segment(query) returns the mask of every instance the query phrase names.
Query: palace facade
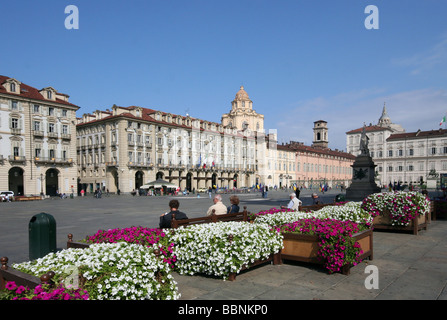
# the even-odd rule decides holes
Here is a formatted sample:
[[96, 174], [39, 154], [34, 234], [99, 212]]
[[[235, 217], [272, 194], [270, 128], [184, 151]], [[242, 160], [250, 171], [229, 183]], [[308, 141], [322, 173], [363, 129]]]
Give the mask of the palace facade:
[[[447, 174], [447, 130], [443, 129], [426, 131], [406, 132], [400, 125], [392, 123], [387, 113], [386, 106], [384, 105], [381, 117], [376, 125], [371, 124], [365, 127], [366, 134], [369, 139], [369, 149], [374, 162], [376, 166], [376, 179], [378, 183], [383, 186], [398, 183], [407, 185], [414, 184], [426, 183], [430, 172], [433, 171], [442, 176]], [[363, 128], [359, 128], [347, 132], [347, 151], [357, 156], [359, 150], [359, 144], [360, 138]]]
[[97, 111], [92, 114], [86, 114], [77, 121], [77, 158], [80, 187], [91, 193], [98, 188], [107, 189], [111, 192], [132, 192], [148, 182], [160, 178], [190, 191], [202, 189], [224, 187], [229, 188], [255, 185], [256, 176], [255, 161], [255, 147], [256, 139], [251, 135], [230, 127], [225, 127], [221, 124], [198, 119], [135, 106], [127, 107], [113, 106], [110, 111]]
[[99, 188], [111, 192], [129, 193], [158, 178], [171, 182], [182, 190], [197, 191], [212, 188], [238, 188], [265, 185], [272, 187], [289, 187], [293, 185], [308, 187], [321, 183], [331, 186], [348, 185], [352, 174], [349, 166], [353, 163], [353, 155], [329, 149], [327, 121], [314, 121], [314, 140], [311, 147], [298, 142], [278, 145], [276, 128], [266, 133], [264, 126], [264, 116], [253, 109], [253, 103], [242, 85], [231, 102], [231, 111], [223, 115], [220, 123], [138, 106], [116, 106], [75, 117], [79, 107], [69, 102], [68, 95], [57, 92], [54, 88], [48, 87], [38, 90], [12, 78], [0, 76], [0, 190], [11, 190], [17, 195], [45, 195], [52, 196], [61, 193], [79, 195], [81, 190], [90, 193]]
[[4, 191], [8, 190], [13, 191], [15, 195], [55, 195], [59, 192], [69, 194], [77, 192], [77, 170], [75, 162], [76, 148], [76, 111], [80, 108], [68, 101], [69, 96], [59, 92], [50, 86], [39, 90], [16, 79], [0, 75], [0, 190]]

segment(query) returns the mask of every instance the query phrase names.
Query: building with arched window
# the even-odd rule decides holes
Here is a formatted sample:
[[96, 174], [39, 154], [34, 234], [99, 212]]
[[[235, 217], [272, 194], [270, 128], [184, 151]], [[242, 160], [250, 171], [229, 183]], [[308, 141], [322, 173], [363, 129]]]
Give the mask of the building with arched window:
[[[387, 186], [391, 183], [392, 185], [396, 184], [407, 185], [425, 184], [431, 172], [436, 173], [441, 178], [438, 182], [444, 185], [444, 180], [447, 175], [447, 130], [441, 128], [436, 130], [410, 132], [406, 132], [400, 125], [393, 123], [387, 113], [386, 106], [384, 105], [381, 116], [376, 124], [371, 124], [365, 127], [366, 134], [369, 142], [368, 147], [372, 158], [376, 166], [376, 182], [382, 186]], [[360, 138], [363, 128], [359, 128], [346, 132], [347, 144], [347, 151], [357, 156], [359, 152]]]
[[255, 137], [235, 128], [225, 127], [221, 124], [204, 120], [136, 106], [124, 107], [114, 105], [111, 110], [97, 111], [92, 114], [85, 114], [77, 120], [77, 159], [80, 188], [90, 192], [98, 188], [107, 189], [111, 192], [132, 192], [148, 182], [160, 178], [176, 185], [182, 190], [186, 189], [190, 191], [211, 188], [228, 188], [252, 186], [255, 182]]
[[73, 160], [75, 156], [75, 142], [76, 130], [75, 126], [77, 106], [68, 101], [69, 95], [58, 92], [53, 87], [47, 87], [40, 90], [25, 84], [13, 78], [0, 75], [0, 190], [8, 190], [13, 191], [15, 195], [54, 195], [58, 192], [67, 194], [76, 193], [77, 171]]

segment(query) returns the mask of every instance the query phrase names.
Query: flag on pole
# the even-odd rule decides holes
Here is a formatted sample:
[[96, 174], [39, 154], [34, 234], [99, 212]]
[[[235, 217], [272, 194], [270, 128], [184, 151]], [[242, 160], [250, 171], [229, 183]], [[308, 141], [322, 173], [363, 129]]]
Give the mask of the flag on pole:
[[442, 124], [446, 122], [446, 116], [444, 116], [441, 121], [439, 125], [442, 126]]

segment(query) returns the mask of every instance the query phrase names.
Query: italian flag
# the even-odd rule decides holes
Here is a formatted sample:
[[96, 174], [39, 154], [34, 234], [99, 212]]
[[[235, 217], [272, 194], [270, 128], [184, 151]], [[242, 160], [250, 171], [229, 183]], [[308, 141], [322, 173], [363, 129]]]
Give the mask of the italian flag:
[[442, 124], [446, 122], [446, 116], [444, 116], [441, 121], [439, 125], [441, 126]]

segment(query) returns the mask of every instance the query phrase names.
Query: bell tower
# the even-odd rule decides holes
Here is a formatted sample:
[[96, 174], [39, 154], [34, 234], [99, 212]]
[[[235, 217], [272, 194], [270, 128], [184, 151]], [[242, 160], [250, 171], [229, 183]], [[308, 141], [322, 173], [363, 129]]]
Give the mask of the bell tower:
[[314, 126], [313, 130], [314, 132], [314, 136], [312, 145], [313, 147], [317, 147], [328, 148], [328, 131], [327, 122], [323, 120], [319, 120], [314, 122]]

